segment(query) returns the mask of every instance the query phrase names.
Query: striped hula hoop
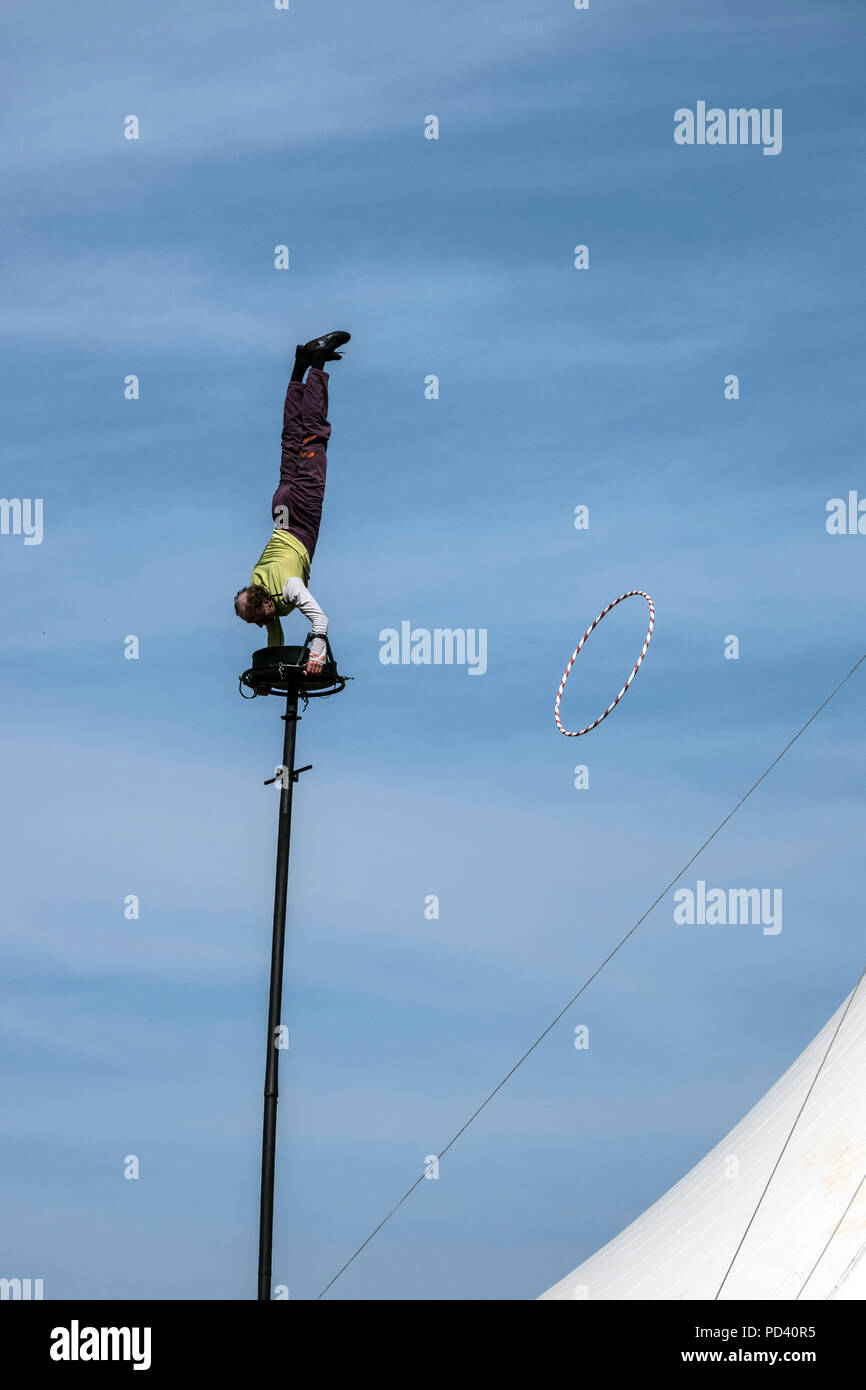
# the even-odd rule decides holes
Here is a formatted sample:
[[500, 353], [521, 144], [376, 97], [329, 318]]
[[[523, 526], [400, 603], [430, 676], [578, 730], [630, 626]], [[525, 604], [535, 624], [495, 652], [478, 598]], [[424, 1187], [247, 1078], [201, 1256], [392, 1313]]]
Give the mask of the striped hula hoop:
[[[624, 593], [612, 601], [599, 615], [583, 635], [566, 668], [557, 692], [554, 711], [555, 722], [561, 733], [568, 737], [579, 737], [595, 729], [612, 711], [626, 692], [635, 676], [647, 651], [654, 627], [654, 606], [650, 595], [644, 591], [637, 590]], [[645, 641], [637, 661], [626, 682], [613, 701], [600, 717], [586, 727], [578, 731], [568, 731], [561, 724], [559, 714], [560, 703], [565, 684], [577, 656], [595, 628], [614, 607], [625, 599], [636, 596], [645, 598], [649, 606], [650, 614], [649, 625]]]

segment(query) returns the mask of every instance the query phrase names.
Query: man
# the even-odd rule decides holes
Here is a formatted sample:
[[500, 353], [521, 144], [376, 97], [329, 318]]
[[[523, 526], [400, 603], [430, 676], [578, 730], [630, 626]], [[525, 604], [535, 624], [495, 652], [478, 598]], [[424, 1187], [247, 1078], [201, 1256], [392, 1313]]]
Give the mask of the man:
[[327, 418], [329, 374], [324, 370], [326, 362], [342, 360], [338, 349], [350, 340], [349, 332], [336, 331], [297, 347], [294, 365], [284, 404], [280, 481], [271, 501], [275, 529], [252, 574], [251, 583], [235, 596], [235, 612], [243, 621], [267, 628], [269, 647], [285, 644], [280, 619], [296, 608], [310, 621], [313, 637], [304, 671], [309, 677], [320, 674], [325, 663], [328, 620], [306, 587], [319, 530], [326, 479], [327, 445], [331, 429]]

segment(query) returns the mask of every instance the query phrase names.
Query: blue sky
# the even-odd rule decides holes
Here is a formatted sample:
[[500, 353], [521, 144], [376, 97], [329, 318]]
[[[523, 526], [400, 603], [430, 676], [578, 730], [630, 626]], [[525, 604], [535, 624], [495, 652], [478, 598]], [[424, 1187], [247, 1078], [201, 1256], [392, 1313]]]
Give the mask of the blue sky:
[[[827, 536], [826, 501], [866, 487], [863, 463], [862, 6], [594, 0], [586, 13], [558, 3], [293, 0], [289, 12], [221, 1], [125, 8], [97, 1], [85, 7], [6, 5], [3, 283], [4, 497], [45, 499], [43, 544], [2, 535], [5, 959], [2, 1005], [2, 1276], [44, 1278], [45, 1297], [252, 1298], [255, 1288], [259, 1147], [276, 799], [263, 785], [281, 751], [277, 701], [241, 704], [235, 682], [254, 644], [230, 605], [267, 539], [285, 383], [294, 342], [345, 325], [354, 341], [332, 373], [329, 491], [310, 583], [351, 686], [304, 715], [294, 833], [282, 1059], [274, 1282], [312, 1299], [864, 651], [863, 536]], [[677, 927], [667, 898], [329, 1294], [344, 1299], [533, 1299], [662, 1194], [761, 1096], [851, 990], [862, 967], [862, 667], [682, 882], [783, 889], [784, 929]], [[610, 598], [633, 587], [653, 593], [658, 623], [645, 665], [616, 713], [584, 741], [563, 740], [551, 719], [556, 684], [581, 632]], [[608, 617], [579, 659], [562, 704], [567, 727], [589, 722], [617, 692], [644, 639], [645, 605], [631, 600]], [[784, 149], [675, 146], [673, 111], [696, 103], [783, 108]], [[488, 670], [380, 664], [378, 633], [407, 619], [417, 626], [487, 629]], [[575, 244], [590, 246], [590, 269], [572, 269]], [[292, 268], [275, 271], [272, 248], [286, 243]], [[723, 399], [726, 374], [740, 376], [740, 400]], [[141, 140], [122, 138], [127, 114], [140, 117]], [[123, 919], [128, 893], [141, 896], [140, 920]], [[141, 377], [139, 401], [122, 396], [127, 373]], [[139, 636], [140, 660], [123, 660], [126, 634]], [[572, 787], [576, 763], [590, 767], [589, 790]], [[125, 1155], [139, 1156], [140, 1180], [123, 1179]], [[722, 658], [727, 634], [740, 637], [740, 660]], [[572, 1047], [576, 1024], [590, 1027], [589, 1050]], [[439, 921], [423, 917], [428, 893], [440, 895]], [[587, 532], [571, 524], [579, 503], [591, 508]], [[423, 139], [427, 115], [439, 116], [440, 139]]]

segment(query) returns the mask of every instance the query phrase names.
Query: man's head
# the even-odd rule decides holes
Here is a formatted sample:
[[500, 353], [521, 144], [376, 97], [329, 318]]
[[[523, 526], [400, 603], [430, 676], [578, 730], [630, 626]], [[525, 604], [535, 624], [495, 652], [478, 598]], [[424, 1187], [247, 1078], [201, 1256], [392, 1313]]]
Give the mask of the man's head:
[[242, 589], [235, 596], [234, 605], [236, 614], [243, 620], [261, 627], [274, 619], [276, 615], [275, 607], [271, 598], [262, 586], [253, 584]]

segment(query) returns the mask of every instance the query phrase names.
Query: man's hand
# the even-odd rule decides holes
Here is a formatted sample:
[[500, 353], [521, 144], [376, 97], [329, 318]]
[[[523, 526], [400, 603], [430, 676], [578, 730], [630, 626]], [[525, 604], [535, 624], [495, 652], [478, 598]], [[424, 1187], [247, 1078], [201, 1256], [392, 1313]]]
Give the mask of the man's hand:
[[304, 668], [305, 674], [309, 676], [315, 676], [320, 675], [324, 667], [325, 661], [323, 657], [311, 657], [308, 660]]

